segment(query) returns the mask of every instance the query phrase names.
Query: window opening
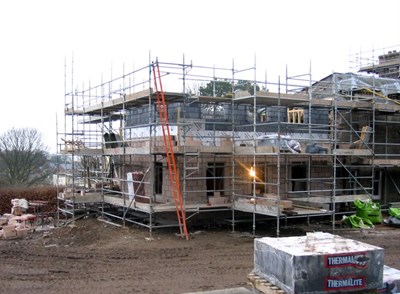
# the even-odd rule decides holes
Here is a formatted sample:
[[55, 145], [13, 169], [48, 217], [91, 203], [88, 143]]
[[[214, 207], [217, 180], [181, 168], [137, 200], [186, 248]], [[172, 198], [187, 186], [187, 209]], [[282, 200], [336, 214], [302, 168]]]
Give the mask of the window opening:
[[304, 123], [304, 109], [294, 108], [288, 108], [287, 111], [288, 119], [288, 123]]
[[305, 192], [307, 189], [307, 167], [304, 165], [294, 165], [296, 166], [292, 166], [291, 170], [292, 178], [292, 191], [301, 191]]
[[163, 176], [163, 167], [162, 163], [158, 162], [156, 162], [155, 165], [155, 182], [154, 180], [155, 186], [155, 193], [158, 194], [162, 194]]
[[215, 191], [220, 191], [221, 193], [224, 189], [224, 163], [208, 163], [207, 166], [206, 174], [206, 178], [207, 196], [213, 196]]

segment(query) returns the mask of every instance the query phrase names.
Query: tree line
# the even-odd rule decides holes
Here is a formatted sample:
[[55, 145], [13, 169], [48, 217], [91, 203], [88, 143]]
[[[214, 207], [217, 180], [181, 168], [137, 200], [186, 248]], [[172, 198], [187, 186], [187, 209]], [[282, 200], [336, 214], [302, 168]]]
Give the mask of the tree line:
[[50, 183], [50, 177], [54, 172], [55, 168], [51, 162], [47, 146], [43, 142], [42, 136], [36, 129], [26, 128], [17, 129], [13, 128], [0, 135], [0, 188], [9, 187], [14, 187], [23, 188], [48, 184]]
[[256, 91], [260, 91], [260, 87], [258, 85], [246, 80], [240, 80], [235, 83], [233, 81], [224, 79], [226, 80], [217, 80], [209, 82], [205, 85], [199, 86], [199, 94], [203, 96], [224, 97], [232, 95], [232, 91], [242, 90], [243, 91], [248, 91], [252, 95], [254, 94], [254, 90]]
[[[36, 129], [28, 128], [21, 128], [17, 129], [13, 128], [0, 135], [0, 188], [16, 187], [21, 188], [51, 184], [51, 176], [55, 173], [56, 169], [55, 156], [51, 156], [48, 151], [48, 147], [43, 142], [42, 136]], [[198, 90], [201, 95], [206, 96], [223, 97], [232, 95], [232, 91], [243, 90], [247, 91], [253, 95], [254, 90], [259, 91], [260, 87], [256, 84], [244, 80], [240, 80], [236, 82], [229, 80], [215, 80], [201, 86]]]

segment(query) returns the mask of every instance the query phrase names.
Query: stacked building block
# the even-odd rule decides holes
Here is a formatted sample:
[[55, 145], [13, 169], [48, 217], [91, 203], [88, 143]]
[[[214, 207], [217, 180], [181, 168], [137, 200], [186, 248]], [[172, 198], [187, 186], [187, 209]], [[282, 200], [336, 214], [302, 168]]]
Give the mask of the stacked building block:
[[327, 233], [311, 233], [306, 236], [278, 238], [263, 238], [255, 239], [254, 260], [254, 268], [253, 273], [269, 281], [289, 293], [326, 293], [364, 291], [378, 289], [382, 285], [384, 261], [384, 250], [378, 247]]

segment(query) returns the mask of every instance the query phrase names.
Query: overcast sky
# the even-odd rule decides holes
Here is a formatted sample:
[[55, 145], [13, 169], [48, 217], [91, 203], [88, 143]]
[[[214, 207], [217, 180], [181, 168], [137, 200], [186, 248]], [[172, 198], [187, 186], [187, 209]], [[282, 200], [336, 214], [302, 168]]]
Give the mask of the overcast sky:
[[149, 53], [163, 61], [182, 62], [182, 56], [198, 65], [230, 67], [233, 59], [238, 63], [253, 66], [255, 55], [258, 69], [266, 70], [269, 77], [284, 74], [286, 63], [291, 73], [307, 73], [311, 61], [313, 78], [317, 79], [329, 75], [332, 71], [345, 72], [350, 70], [349, 56], [359, 52], [378, 50], [400, 45], [400, 0], [363, 0], [307, 1], [291, 0], [261, 1], [209, 0], [196, 1], [162, 0], [130, 1], [116, 0], [110, 1], [58, 0], [12, 0], [0, 2], [0, 95], [1, 99], [0, 134], [12, 128], [31, 127], [40, 130], [51, 151], [56, 151], [56, 113], [62, 125], [64, 94], [64, 64], [70, 65], [73, 55], [74, 63], [74, 79], [79, 83], [111, 76], [111, 67], [114, 75], [122, 70], [123, 65], [141, 67], [149, 61]]

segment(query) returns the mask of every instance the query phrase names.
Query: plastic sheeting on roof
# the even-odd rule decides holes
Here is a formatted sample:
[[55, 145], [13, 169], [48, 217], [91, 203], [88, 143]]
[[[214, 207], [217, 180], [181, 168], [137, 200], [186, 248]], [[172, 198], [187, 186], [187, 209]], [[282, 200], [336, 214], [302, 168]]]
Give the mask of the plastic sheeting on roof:
[[359, 75], [352, 73], [335, 73], [334, 75], [336, 80], [337, 86], [338, 91], [345, 92], [351, 92], [366, 89], [381, 93], [382, 95], [387, 96], [395, 94], [400, 94], [400, 80], [394, 79], [382, 78], [378, 78], [373, 76], [369, 76]]

